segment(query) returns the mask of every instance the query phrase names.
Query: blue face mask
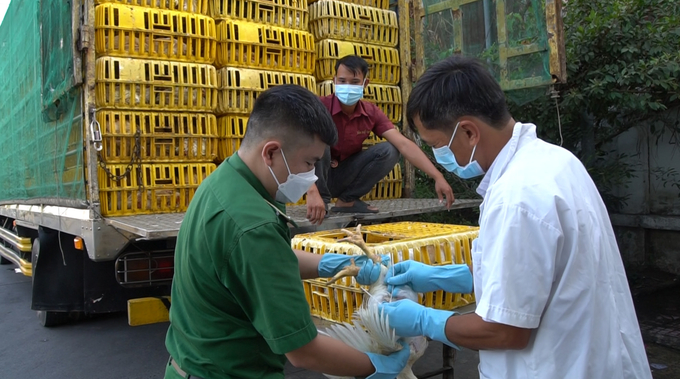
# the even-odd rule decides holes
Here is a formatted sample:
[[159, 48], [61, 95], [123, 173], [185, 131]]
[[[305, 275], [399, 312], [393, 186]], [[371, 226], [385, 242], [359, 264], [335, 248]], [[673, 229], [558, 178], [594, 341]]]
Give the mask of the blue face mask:
[[344, 105], [351, 106], [357, 103], [363, 96], [364, 92], [364, 88], [365, 78], [363, 83], [361, 85], [343, 84], [335, 84], [335, 90], [334, 92], [339, 101]]
[[457, 131], [459, 123], [455, 127], [452, 137], [448, 145], [432, 149], [436, 160], [440, 164], [448, 171], [453, 173], [463, 179], [469, 179], [486, 174], [476, 160], [475, 161], [471, 160], [474, 156], [477, 144], [473, 148], [469, 163], [465, 166], [461, 167], [457, 162], [455, 156], [451, 150], [450, 146]]

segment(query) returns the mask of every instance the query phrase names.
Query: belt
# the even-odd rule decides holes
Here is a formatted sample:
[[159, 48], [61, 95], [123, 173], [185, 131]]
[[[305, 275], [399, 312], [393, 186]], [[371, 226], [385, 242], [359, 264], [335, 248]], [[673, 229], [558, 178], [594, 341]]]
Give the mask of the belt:
[[180, 368], [176, 361], [171, 357], [170, 358], [169, 363], [177, 372], [179, 374], [184, 378], [187, 379], [203, 379], [199, 377], [194, 375], [190, 375]]

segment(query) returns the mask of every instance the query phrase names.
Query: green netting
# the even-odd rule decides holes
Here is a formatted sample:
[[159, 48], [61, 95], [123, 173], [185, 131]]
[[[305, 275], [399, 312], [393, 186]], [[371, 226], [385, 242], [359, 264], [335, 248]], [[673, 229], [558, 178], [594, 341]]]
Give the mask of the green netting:
[[12, 0], [0, 29], [0, 147], [0, 161], [2, 165], [0, 172], [0, 202], [32, 200], [46, 204], [60, 204], [65, 202], [85, 200], [81, 103], [81, 89], [73, 85], [73, 70], [71, 2], [62, 0]]
[[429, 65], [454, 54], [478, 57], [486, 61], [503, 88], [511, 98], [515, 97], [522, 102], [546, 91], [527, 91], [523, 89], [548, 86], [553, 82], [549, 64], [550, 56], [546, 23], [545, 0], [423, 0], [426, 16], [424, 21], [425, 65]]

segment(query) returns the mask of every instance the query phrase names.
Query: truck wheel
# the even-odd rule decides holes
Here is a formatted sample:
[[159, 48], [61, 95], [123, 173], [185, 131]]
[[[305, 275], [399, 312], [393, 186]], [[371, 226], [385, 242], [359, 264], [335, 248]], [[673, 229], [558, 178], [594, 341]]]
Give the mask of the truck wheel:
[[40, 323], [43, 327], [51, 327], [63, 324], [69, 321], [69, 312], [40, 311], [37, 311], [37, 316]]

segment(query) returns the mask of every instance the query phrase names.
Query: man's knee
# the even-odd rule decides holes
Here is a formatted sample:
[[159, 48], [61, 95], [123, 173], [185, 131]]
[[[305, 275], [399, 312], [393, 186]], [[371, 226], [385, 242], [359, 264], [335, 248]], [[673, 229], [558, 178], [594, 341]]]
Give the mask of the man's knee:
[[400, 154], [398, 149], [394, 145], [389, 142], [382, 142], [375, 145], [371, 148], [375, 149], [376, 159], [383, 160], [387, 162], [394, 162], [394, 165], [399, 160]]

